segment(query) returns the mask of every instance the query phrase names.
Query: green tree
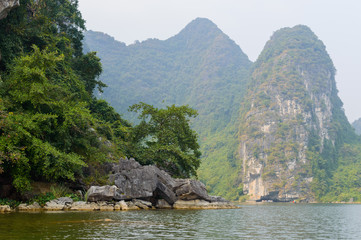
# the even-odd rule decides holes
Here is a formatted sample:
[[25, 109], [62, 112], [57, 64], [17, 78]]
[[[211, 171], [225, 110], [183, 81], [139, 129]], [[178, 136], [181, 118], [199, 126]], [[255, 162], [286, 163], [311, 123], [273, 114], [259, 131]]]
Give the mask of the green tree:
[[[0, 175], [12, 181], [15, 188], [19, 191], [29, 190], [31, 181], [37, 180], [50, 182], [59, 181], [73, 181], [95, 172], [82, 170], [86, 167], [97, 170], [101, 164], [125, 155], [128, 145], [124, 143], [127, 136], [128, 124], [106, 103], [94, 99], [93, 93], [96, 87], [100, 90], [106, 86], [97, 79], [102, 70], [100, 59], [93, 53], [83, 54], [81, 41], [83, 37], [84, 22], [77, 8], [77, 1], [71, 0], [23, 0], [20, 7], [11, 11], [8, 17], [0, 21], [0, 43], [0, 49], [2, 56], [0, 63]], [[110, 111], [106, 117], [103, 111]]]
[[137, 146], [136, 158], [140, 161], [148, 164], [150, 163], [155, 164], [166, 170], [174, 176], [179, 177], [185, 177], [196, 176], [196, 171], [200, 164], [200, 155], [199, 146], [197, 140], [197, 134], [190, 128], [190, 118], [197, 116], [197, 112], [187, 106], [169, 106], [165, 109], [159, 109], [147, 104], [141, 103], [130, 106], [130, 111], [140, 112], [139, 117], [141, 120], [140, 124], [134, 127], [134, 141]]

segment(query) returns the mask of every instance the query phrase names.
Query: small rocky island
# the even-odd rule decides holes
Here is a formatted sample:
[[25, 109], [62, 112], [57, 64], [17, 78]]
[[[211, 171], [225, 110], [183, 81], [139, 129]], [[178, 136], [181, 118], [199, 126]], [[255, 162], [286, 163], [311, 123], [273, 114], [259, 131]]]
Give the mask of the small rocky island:
[[80, 201], [74, 202], [70, 197], [63, 197], [49, 201], [42, 208], [38, 203], [28, 204], [21, 204], [15, 209], [11, 209], [10, 206], [0, 206], [0, 212], [23, 211], [60, 211], [64, 210], [77, 211], [104, 211], [127, 210], [152, 209], [213, 209], [238, 208], [234, 204], [218, 196], [209, 196], [204, 184], [198, 180], [190, 179], [177, 179], [173, 178], [166, 172], [153, 165], [143, 166], [133, 159], [120, 159], [118, 163], [112, 163], [108, 166], [110, 171], [109, 180], [113, 185], [97, 186], [91, 186], [86, 193], [86, 201]]

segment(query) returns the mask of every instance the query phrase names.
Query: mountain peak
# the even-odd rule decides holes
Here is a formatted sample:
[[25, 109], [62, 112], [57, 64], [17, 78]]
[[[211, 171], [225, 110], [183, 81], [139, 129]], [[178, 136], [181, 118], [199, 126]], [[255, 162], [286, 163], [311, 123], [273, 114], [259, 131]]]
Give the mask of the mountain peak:
[[210, 20], [206, 18], [197, 18], [193, 20], [183, 29], [186, 30], [203, 30], [201, 31], [207, 30], [218, 29], [217, 25]]
[[203, 38], [211, 38], [223, 33], [212, 21], [206, 18], [196, 18], [187, 25], [184, 29], [180, 31], [180, 33], [176, 35], [180, 38], [186, 38], [186, 39], [190, 38], [194, 38], [198, 36], [203, 36]]

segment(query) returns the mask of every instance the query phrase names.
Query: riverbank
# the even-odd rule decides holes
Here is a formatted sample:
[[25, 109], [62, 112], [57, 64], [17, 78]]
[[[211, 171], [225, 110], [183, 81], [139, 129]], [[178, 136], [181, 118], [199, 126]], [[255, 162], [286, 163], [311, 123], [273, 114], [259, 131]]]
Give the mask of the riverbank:
[[188, 201], [180, 200], [176, 201], [173, 205], [169, 205], [165, 200], [160, 199], [155, 206], [150, 202], [142, 200], [136, 199], [129, 201], [107, 202], [103, 201], [99, 202], [92, 202], [78, 201], [74, 202], [71, 198], [65, 197], [55, 199], [48, 202], [43, 206], [41, 206], [36, 202], [29, 204], [23, 203], [14, 208], [13, 208], [8, 205], [0, 205], [0, 213], [17, 212], [26, 212], [49, 211], [117, 211], [140, 210], [165, 209], [234, 209], [240, 207], [230, 202], [210, 202], [203, 200], [192, 200]]

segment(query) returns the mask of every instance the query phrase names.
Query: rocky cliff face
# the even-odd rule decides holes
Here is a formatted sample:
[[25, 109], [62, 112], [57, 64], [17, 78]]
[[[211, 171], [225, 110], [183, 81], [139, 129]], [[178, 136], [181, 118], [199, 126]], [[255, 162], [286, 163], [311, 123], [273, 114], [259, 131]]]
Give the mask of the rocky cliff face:
[[0, 20], [6, 17], [8, 17], [7, 16], [11, 9], [20, 5], [19, 0], [3, 0], [1, 1], [0, 2]]
[[[341, 107], [342, 103], [338, 97], [334, 78], [335, 70], [322, 42], [305, 26], [297, 26], [293, 28], [285, 28], [276, 32], [267, 43], [255, 65], [252, 75], [250, 90], [242, 107], [242, 120], [240, 135], [239, 155], [243, 163], [243, 173], [244, 193], [248, 194], [252, 200], [263, 200], [286, 201], [298, 198], [307, 197], [314, 177], [312, 166], [315, 156], [321, 155], [326, 147], [328, 152], [335, 148], [337, 115], [343, 114]], [[333, 161], [331, 157], [328, 161]]]

